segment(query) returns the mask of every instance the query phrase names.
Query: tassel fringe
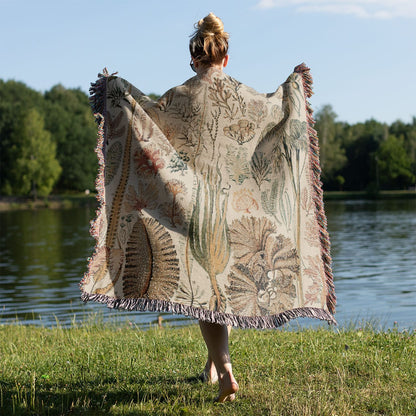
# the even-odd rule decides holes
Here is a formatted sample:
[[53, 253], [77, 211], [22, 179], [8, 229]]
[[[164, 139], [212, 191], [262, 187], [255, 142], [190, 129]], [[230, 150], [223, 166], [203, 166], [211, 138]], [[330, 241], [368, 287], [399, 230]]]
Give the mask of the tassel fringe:
[[199, 320], [224, 325], [229, 325], [246, 329], [250, 328], [259, 329], [271, 329], [280, 327], [292, 319], [301, 317], [314, 318], [327, 321], [332, 324], [336, 324], [335, 319], [327, 312], [318, 308], [309, 308], [305, 307], [292, 309], [275, 315], [250, 317], [248, 316], [240, 316], [212, 311], [167, 301], [142, 298], [137, 299], [117, 299], [99, 294], [89, 294], [83, 291], [81, 298], [84, 302], [93, 301], [106, 304], [110, 309], [124, 309], [130, 311], [139, 311], [168, 312], [192, 317]]
[[313, 116], [313, 111], [308, 100], [313, 94], [312, 87], [313, 81], [310, 73], [310, 69], [303, 63], [295, 67], [294, 71], [302, 76], [306, 108], [307, 114], [311, 170], [313, 174], [313, 187], [315, 194], [314, 199], [316, 216], [320, 229], [320, 240], [322, 252], [322, 257], [326, 276], [327, 294], [326, 302], [329, 310], [333, 315], [335, 311], [336, 300], [332, 269], [332, 261], [330, 253], [330, 244], [329, 235], [327, 229], [327, 221], [324, 209], [322, 183], [320, 179], [321, 171], [319, 160], [319, 143], [317, 133], [313, 127], [315, 123]]
[[[124, 309], [130, 311], [168, 312], [185, 315], [199, 320], [242, 328], [270, 329], [280, 327], [292, 319], [301, 317], [318, 319], [328, 321], [329, 324], [338, 324], [333, 316], [336, 300], [331, 266], [330, 247], [326, 218], [323, 205], [323, 199], [322, 184], [320, 180], [319, 149], [317, 134], [313, 127], [314, 123], [311, 106], [307, 100], [312, 94], [312, 80], [308, 68], [304, 63], [294, 69], [302, 76], [307, 114], [311, 161], [315, 195], [314, 199], [317, 218], [320, 226], [320, 236], [322, 251], [322, 256], [325, 267], [327, 290], [327, 305], [331, 314], [320, 308], [301, 307], [290, 310], [275, 315], [248, 317], [212, 311], [168, 301], [139, 298], [124, 298], [118, 299], [100, 294], [91, 294], [83, 291], [82, 287], [88, 276], [87, 272], [80, 284], [82, 293], [81, 298], [83, 302], [93, 301], [105, 304], [112, 309]], [[91, 222], [90, 233], [98, 243], [99, 226], [98, 222], [105, 210], [104, 169], [106, 94], [108, 79], [117, 73], [110, 75], [105, 67], [102, 74], [98, 74], [98, 80], [90, 86], [90, 104], [98, 126], [98, 134], [96, 150], [99, 163], [99, 170], [96, 181], [97, 197], [99, 207], [96, 212], [96, 219]]]

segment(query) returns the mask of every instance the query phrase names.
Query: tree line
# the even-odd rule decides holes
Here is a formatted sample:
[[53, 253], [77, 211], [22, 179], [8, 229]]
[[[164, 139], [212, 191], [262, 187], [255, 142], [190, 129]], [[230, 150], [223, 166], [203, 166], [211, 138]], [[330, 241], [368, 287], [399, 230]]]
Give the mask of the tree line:
[[[97, 160], [94, 150], [96, 145], [97, 129], [89, 105], [88, 95], [79, 89], [68, 89], [60, 85], [53, 86], [50, 90], [43, 93], [34, 90], [21, 82], [0, 80], [0, 195], [17, 195], [46, 196], [53, 192], [82, 191], [93, 188], [97, 170]], [[376, 191], [380, 189], [405, 189], [414, 184], [416, 175], [416, 116], [410, 124], [398, 120], [390, 125], [373, 120], [351, 125], [337, 120], [337, 115], [329, 104], [315, 113], [316, 129], [320, 138], [322, 175], [325, 190], [359, 190]], [[158, 97], [152, 93], [152, 98]]]

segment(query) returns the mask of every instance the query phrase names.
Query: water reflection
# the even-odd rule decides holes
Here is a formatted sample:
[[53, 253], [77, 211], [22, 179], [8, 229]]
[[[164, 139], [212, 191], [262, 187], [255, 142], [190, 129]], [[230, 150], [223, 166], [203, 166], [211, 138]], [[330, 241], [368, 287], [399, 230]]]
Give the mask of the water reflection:
[[360, 319], [374, 319], [391, 328], [396, 320], [401, 327], [416, 327], [416, 215], [416, 200], [390, 200], [388, 201], [336, 201], [327, 203], [328, 227], [332, 241], [333, 264], [338, 300], [338, 321], [342, 316], [342, 321], [356, 321]]
[[[92, 312], [101, 311], [106, 319], [132, 320], [144, 326], [156, 321], [157, 313], [135, 313], [120, 311], [109, 311], [105, 306], [91, 303], [85, 305], [80, 302], [78, 285], [86, 268], [86, 260], [92, 253], [93, 241], [88, 232], [90, 219], [94, 217], [94, 206], [74, 209], [4, 212], [0, 214], [0, 273], [1, 277], [0, 292], [0, 323], [10, 322], [18, 318], [28, 323], [40, 323], [54, 326], [56, 318], [62, 325], [69, 325], [73, 319], [82, 320]], [[386, 327], [392, 327], [395, 320], [401, 327], [416, 328], [416, 200], [388, 200], [383, 201], [331, 201], [326, 203], [328, 226], [332, 241], [333, 264], [338, 301], [337, 320], [341, 325], [362, 319], [378, 320]], [[167, 314], [164, 318], [174, 325], [189, 323], [188, 318]], [[299, 320], [304, 324], [314, 324], [312, 320]]]

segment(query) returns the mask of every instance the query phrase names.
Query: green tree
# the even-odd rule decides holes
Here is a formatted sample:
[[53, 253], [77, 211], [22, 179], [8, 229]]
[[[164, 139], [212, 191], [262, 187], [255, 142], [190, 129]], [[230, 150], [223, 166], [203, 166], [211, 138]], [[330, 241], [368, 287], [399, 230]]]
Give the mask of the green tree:
[[37, 108], [42, 114], [43, 102], [43, 98], [42, 94], [30, 88], [21, 82], [11, 81], [4, 82], [0, 79], [0, 193], [8, 195], [13, 194], [13, 183], [15, 182], [14, 173], [14, 158], [12, 149], [17, 145], [13, 142], [12, 135], [14, 130], [17, 129], [23, 112], [28, 108]]
[[44, 119], [36, 109], [31, 109], [21, 117], [21, 119], [11, 136], [13, 144], [12, 148], [12, 152], [14, 163], [12, 171], [14, 180], [12, 184], [14, 194], [32, 194], [33, 197], [49, 195], [61, 172], [61, 168], [56, 158], [56, 146], [51, 139], [51, 134], [44, 129]]
[[403, 147], [405, 148], [406, 152], [412, 161], [412, 174], [416, 177], [416, 117], [413, 117], [412, 122], [407, 124], [401, 121], [397, 121], [392, 124], [389, 129], [389, 133], [397, 137], [403, 137]]
[[82, 191], [86, 189], [93, 189], [97, 170], [97, 159], [94, 151], [96, 144], [97, 130], [90, 107], [88, 97], [85, 93], [78, 89], [67, 89], [60, 85], [56, 85], [49, 91], [45, 93], [45, 105], [47, 109], [45, 120], [46, 129], [50, 131], [57, 146], [57, 157], [62, 169], [62, 174], [57, 185], [60, 190], [75, 190]]
[[388, 189], [398, 188], [402, 189], [407, 187], [414, 182], [415, 176], [412, 172], [412, 159], [408, 154], [404, 146], [404, 139], [391, 135], [386, 140], [382, 142], [376, 154], [378, 167], [378, 172], [381, 186]]
[[336, 178], [338, 177], [341, 170], [347, 163], [347, 158], [345, 154], [345, 150], [342, 146], [342, 135], [344, 127], [342, 123], [336, 121], [337, 115], [330, 105], [324, 105], [316, 114], [316, 120], [315, 129], [317, 130], [320, 144], [320, 160], [322, 171], [322, 179], [327, 188], [339, 184]]
[[369, 120], [364, 123], [358, 123], [349, 127], [345, 131], [344, 144], [348, 161], [341, 174], [346, 180], [344, 187], [347, 190], [359, 190], [378, 189], [376, 162], [376, 153], [381, 142], [387, 138], [388, 134], [388, 126], [375, 120]]

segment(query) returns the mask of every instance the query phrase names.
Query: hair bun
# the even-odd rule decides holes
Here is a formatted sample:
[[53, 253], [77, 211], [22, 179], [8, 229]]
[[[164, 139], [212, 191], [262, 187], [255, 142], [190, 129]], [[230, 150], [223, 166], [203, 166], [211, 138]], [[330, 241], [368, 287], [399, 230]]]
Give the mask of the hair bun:
[[[211, 12], [211, 13], [202, 19], [198, 20], [197, 28], [203, 36], [207, 36], [224, 35], [224, 26], [222, 20]], [[228, 39], [228, 34], [226, 34], [226, 35]]]
[[207, 65], [217, 64], [221, 63], [225, 56], [227, 55], [229, 34], [224, 31], [223, 21], [212, 13], [197, 22], [194, 26], [196, 30], [191, 37], [189, 47], [192, 58], [197, 58], [200, 63]]

